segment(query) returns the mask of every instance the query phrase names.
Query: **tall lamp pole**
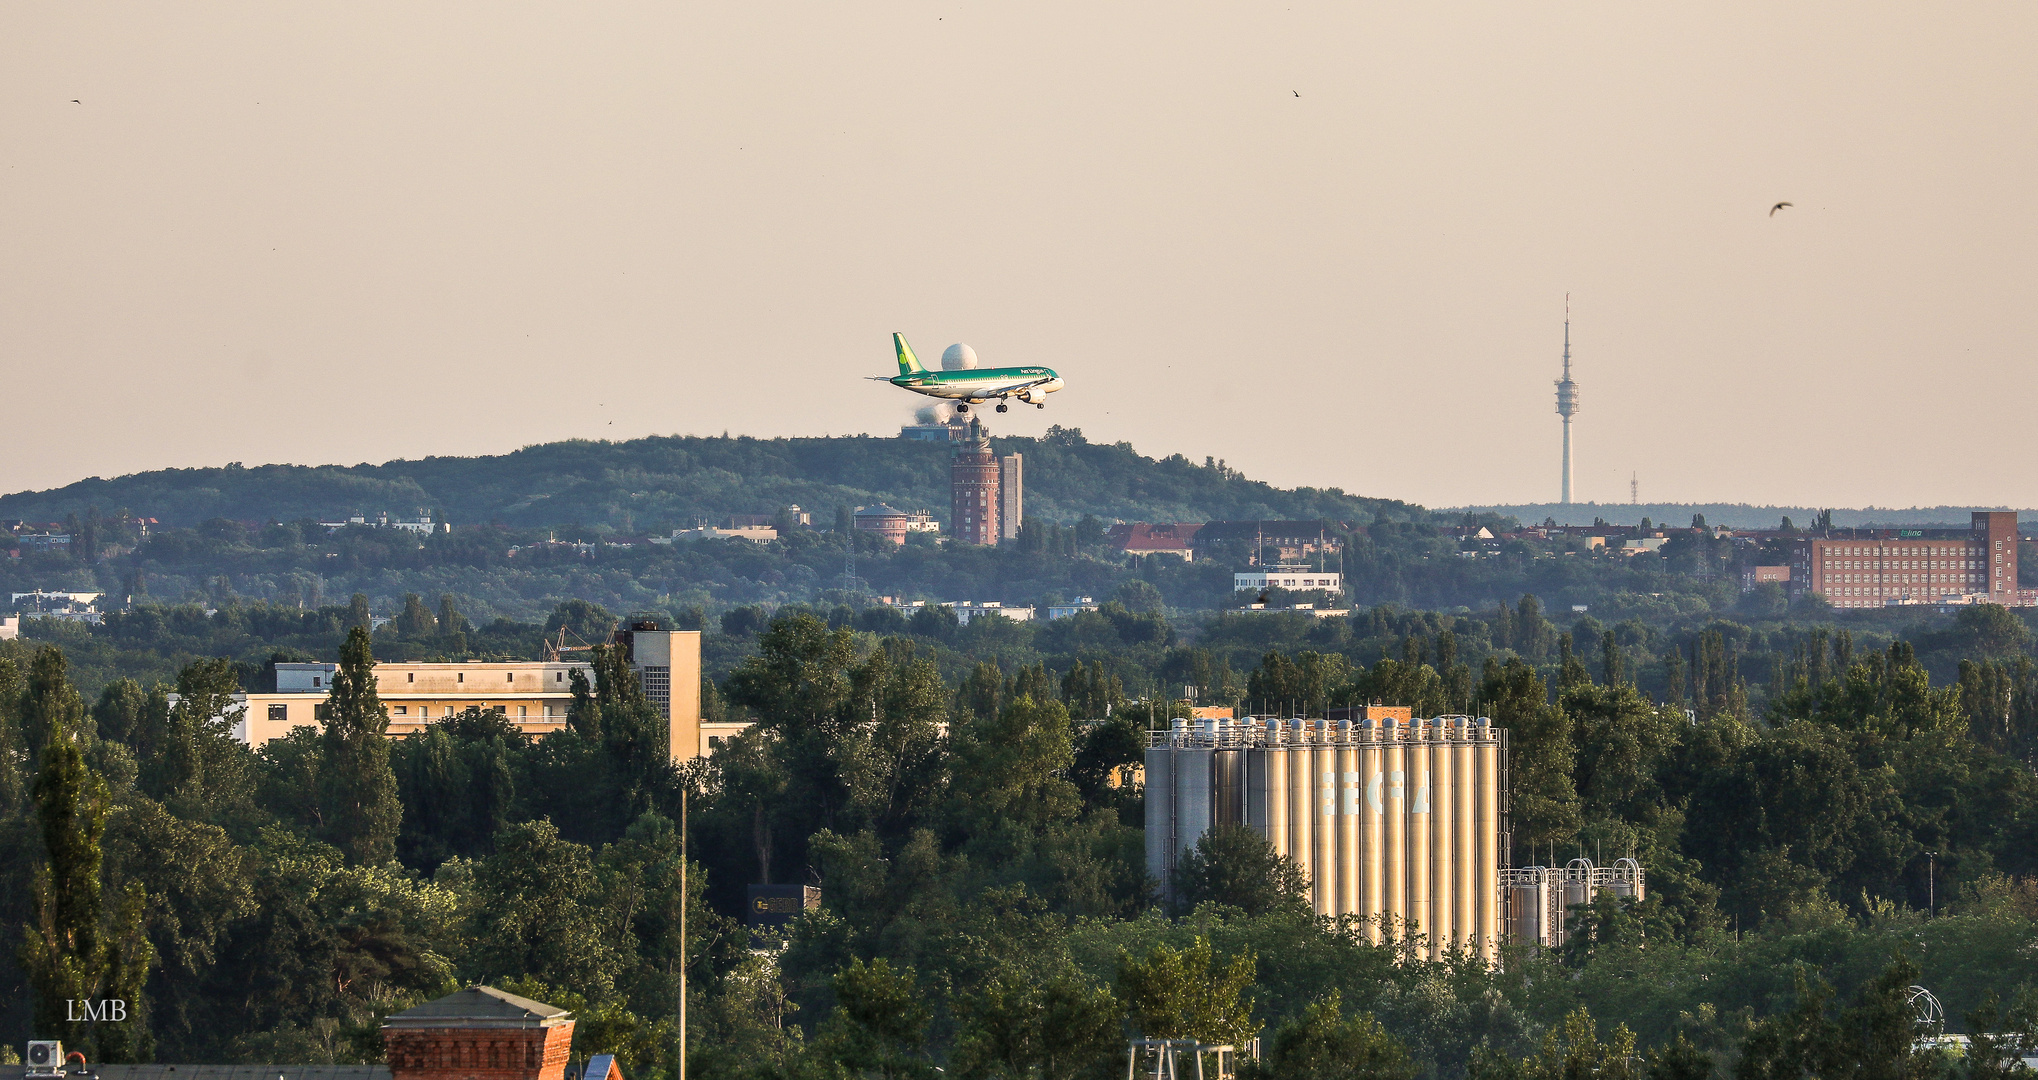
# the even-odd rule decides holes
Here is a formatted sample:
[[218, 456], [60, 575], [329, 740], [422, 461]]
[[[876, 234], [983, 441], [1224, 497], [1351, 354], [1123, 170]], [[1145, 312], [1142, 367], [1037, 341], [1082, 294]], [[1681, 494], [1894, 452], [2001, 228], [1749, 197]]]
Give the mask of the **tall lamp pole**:
[[1928, 857], [1928, 909], [1932, 915], [1936, 917], [1936, 851], [1927, 851]]
[[682, 787], [681, 855], [680, 878], [678, 1013], [678, 1026], [677, 1071], [674, 1080], [685, 1080], [687, 1073], [687, 980], [686, 975], [687, 953], [687, 909], [689, 902], [687, 866], [688, 858], [687, 834], [688, 830], [688, 786]]

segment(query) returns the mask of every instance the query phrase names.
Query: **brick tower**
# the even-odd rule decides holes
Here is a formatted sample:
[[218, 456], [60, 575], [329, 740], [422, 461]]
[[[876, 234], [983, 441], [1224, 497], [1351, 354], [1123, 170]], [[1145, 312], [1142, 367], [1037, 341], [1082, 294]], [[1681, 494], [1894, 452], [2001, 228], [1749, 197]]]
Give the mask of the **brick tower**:
[[562, 1080], [574, 1026], [570, 1012], [485, 986], [477, 985], [386, 1018], [382, 1028], [391, 1080]]
[[1001, 468], [979, 421], [972, 416], [966, 437], [957, 443], [951, 468], [952, 502], [952, 533], [956, 542], [996, 546], [1000, 538]]

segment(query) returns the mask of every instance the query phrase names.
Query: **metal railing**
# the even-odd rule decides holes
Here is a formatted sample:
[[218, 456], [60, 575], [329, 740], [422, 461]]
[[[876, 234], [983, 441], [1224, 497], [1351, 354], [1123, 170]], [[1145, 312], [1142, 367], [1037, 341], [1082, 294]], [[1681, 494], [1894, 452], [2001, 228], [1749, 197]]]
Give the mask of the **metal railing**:
[[1298, 718], [1258, 717], [1223, 719], [1175, 720], [1169, 729], [1147, 731], [1146, 748], [1223, 749], [1316, 745], [1451, 742], [1489, 745], [1502, 739], [1501, 729], [1494, 728], [1488, 718], [1453, 715], [1407, 721], [1392, 720], [1329, 721]]

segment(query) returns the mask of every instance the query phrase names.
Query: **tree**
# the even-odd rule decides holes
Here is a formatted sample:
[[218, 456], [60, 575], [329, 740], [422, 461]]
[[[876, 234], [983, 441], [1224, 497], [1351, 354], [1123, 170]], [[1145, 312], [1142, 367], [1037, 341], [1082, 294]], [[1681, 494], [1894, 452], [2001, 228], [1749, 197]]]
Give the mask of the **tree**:
[[365, 630], [372, 628], [372, 618], [368, 598], [365, 594], [357, 592], [352, 595], [345, 620], [345, 625], [349, 628], [359, 628]]
[[1255, 917], [1279, 911], [1306, 913], [1309, 909], [1308, 884], [1295, 860], [1279, 854], [1258, 831], [1243, 825], [1219, 825], [1205, 832], [1185, 855], [1173, 876], [1176, 908], [1184, 913], [1207, 901], [1237, 908]]
[[1873, 1077], [1882, 1080], [1922, 1080], [1943, 1075], [1943, 1066], [1935, 1054], [1918, 1048], [1915, 1016], [1906, 991], [1919, 977], [1916, 965], [1901, 956], [1861, 987], [1853, 1001], [1835, 1017], [1827, 1009], [1834, 989], [1801, 966], [1795, 970], [1797, 1001], [1792, 1009], [1764, 1018], [1750, 1032], [1734, 1070], [1735, 1080], [1778, 1080], [1806, 1076], [1840, 1076]]
[[619, 952], [596, 885], [593, 855], [588, 847], [563, 838], [549, 819], [510, 825], [497, 840], [497, 850], [477, 864], [474, 871], [472, 929], [476, 946], [467, 963], [474, 977], [499, 977], [510, 974], [535, 976], [551, 984], [576, 987], [595, 999], [607, 996], [626, 958]]
[[1968, 1080], [2009, 1080], [2017, 1075], [2029, 1076], [2022, 1066], [2023, 1056], [2038, 1051], [2038, 991], [2027, 985], [2021, 987], [2007, 1008], [2002, 1007], [1998, 993], [1990, 992], [1984, 998], [1981, 1006], [1967, 1016], [1967, 1028], [1972, 1042], [1967, 1053]]
[[[145, 1012], [140, 990], [155, 956], [139, 926], [146, 897], [138, 886], [127, 889], [111, 934], [102, 923], [103, 842], [110, 795], [104, 782], [87, 767], [76, 721], [59, 716], [46, 732], [33, 794], [45, 858], [33, 881], [36, 923], [28, 927], [20, 957], [33, 990], [33, 1027], [40, 1037], [60, 1039], [103, 1061], [129, 1059], [147, 1052]], [[122, 1000], [122, 1019], [76, 1020], [71, 1007], [75, 1000]], [[61, 653], [52, 664], [44, 665], [45, 676], [63, 679]], [[60, 699], [60, 687], [44, 686], [45, 693]]]
[[[257, 762], [253, 752], [231, 735], [245, 708], [233, 700], [240, 689], [238, 671], [233, 662], [222, 658], [196, 660], [181, 671], [177, 683], [178, 703], [167, 711], [161, 734], [141, 756], [140, 787], [182, 818], [220, 825], [244, 839], [251, 839], [265, 817], [255, 804]], [[154, 709], [145, 707], [144, 716], [152, 716]]]
[[822, 1027], [818, 1042], [835, 1061], [855, 1072], [873, 1071], [887, 1080], [901, 1077], [931, 1075], [932, 1067], [923, 1057], [926, 1029], [932, 1018], [927, 996], [918, 989], [914, 968], [894, 969], [882, 956], [868, 963], [854, 958], [831, 980], [839, 1008]]
[[975, 992], [959, 995], [956, 1007], [959, 1029], [950, 1067], [965, 1080], [1064, 1080], [1115, 1072], [1116, 1061], [1124, 1052], [1119, 1006], [1108, 987], [1092, 984], [1068, 964], [1044, 979], [1012, 971], [1000, 971]]
[[440, 633], [448, 636], [463, 634], [469, 629], [468, 622], [458, 609], [453, 596], [449, 594], [440, 596], [437, 626]]
[[1159, 589], [1151, 583], [1143, 580], [1133, 579], [1121, 584], [1115, 594], [1115, 599], [1131, 612], [1141, 614], [1154, 614], [1163, 612], [1165, 605], [1164, 599]]
[[1179, 950], [1160, 943], [1140, 959], [1121, 949], [1119, 953], [1116, 992], [1138, 1030], [1149, 1039], [1190, 1039], [1242, 1047], [1257, 1028], [1251, 1017], [1253, 1002], [1244, 992], [1253, 984], [1255, 961], [1251, 953], [1243, 953], [1219, 967], [1209, 940], [1199, 934], [1188, 948]]
[[1362, 1013], [1344, 1017], [1341, 992], [1333, 989], [1329, 994], [1308, 1006], [1300, 1016], [1279, 1026], [1263, 1059], [1247, 1063], [1241, 1074], [1251, 1080], [1412, 1080], [1416, 1072], [1402, 1043], [1382, 1028], [1375, 1017]]
[[402, 813], [386, 737], [388, 713], [377, 694], [368, 631], [357, 625], [350, 630], [331, 681], [319, 746], [319, 833], [357, 864], [380, 864], [392, 858]]
[[1516, 1059], [1485, 1045], [1475, 1051], [1468, 1072], [1469, 1080], [1638, 1080], [1634, 1034], [1624, 1025], [1617, 1025], [1609, 1039], [1602, 1041], [1590, 1012], [1582, 1006], [1565, 1016], [1561, 1024], [1552, 1027], [1546, 1034], [1538, 1054], [1525, 1059]]
[[571, 599], [557, 604], [546, 620], [544, 629], [547, 636], [554, 636], [563, 628], [574, 638], [591, 645], [607, 645], [617, 622], [616, 617], [604, 607], [583, 599]]
[[20, 709], [20, 731], [24, 749], [32, 754], [47, 745], [52, 733], [59, 730], [89, 739], [90, 733], [82, 700], [69, 680], [67, 659], [57, 646], [44, 646], [36, 650], [31, 662]]
[[[1549, 703], [1543, 680], [1523, 660], [1513, 657], [1490, 674], [1481, 690], [1482, 706], [1497, 727], [1509, 729], [1509, 798], [1516, 841], [1522, 846], [1517, 860], [1554, 840], [1567, 840], [1576, 834], [1581, 822], [1573, 772], [1576, 759], [1571, 722], [1562, 709]], [[1534, 862], [1531, 855], [1522, 865]]]
[[430, 637], [438, 630], [437, 621], [418, 595], [413, 593], [405, 595], [403, 608], [394, 621], [396, 632], [400, 637], [418, 639]]

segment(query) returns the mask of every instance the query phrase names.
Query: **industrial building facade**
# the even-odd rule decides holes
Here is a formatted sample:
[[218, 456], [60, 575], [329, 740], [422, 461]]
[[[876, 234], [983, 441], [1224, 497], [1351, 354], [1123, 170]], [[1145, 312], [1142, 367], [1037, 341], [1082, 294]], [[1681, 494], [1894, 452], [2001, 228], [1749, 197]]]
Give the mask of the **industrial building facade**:
[[1312, 907], [1320, 915], [1360, 917], [1369, 940], [1420, 935], [1426, 955], [1439, 957], [1458, 948], [1497, 962], [1502, 929], [1500, 872], [1508, 850], [1506, 815], [1506, 733], [1483, 718], [1453, 716], [1409, 721], [1391, 717], [1341, 721], [1272, 719], [1175, 721], [1172, 731], [1153, 733], [1144, 759], [1147, 865], [1165, 897], [1172, 897], [1172, 877], [1181, 857], [1212, 827], [1237, 824], [1259, 831], [1278, 853], [1295, 860], [1309, 882]]
[[2011, 607], [2022, 604], [2017, 575], [2018, 520], [2016, 512], [1974, 512], [1970, 529], [1852, 530], [1852, 536], [1825, 536], [1795, 541], [1787, 586], [1793, 597], [1815, 592], [1839, 608], [1880, 608], [1888, 605], [1987, 602]]

